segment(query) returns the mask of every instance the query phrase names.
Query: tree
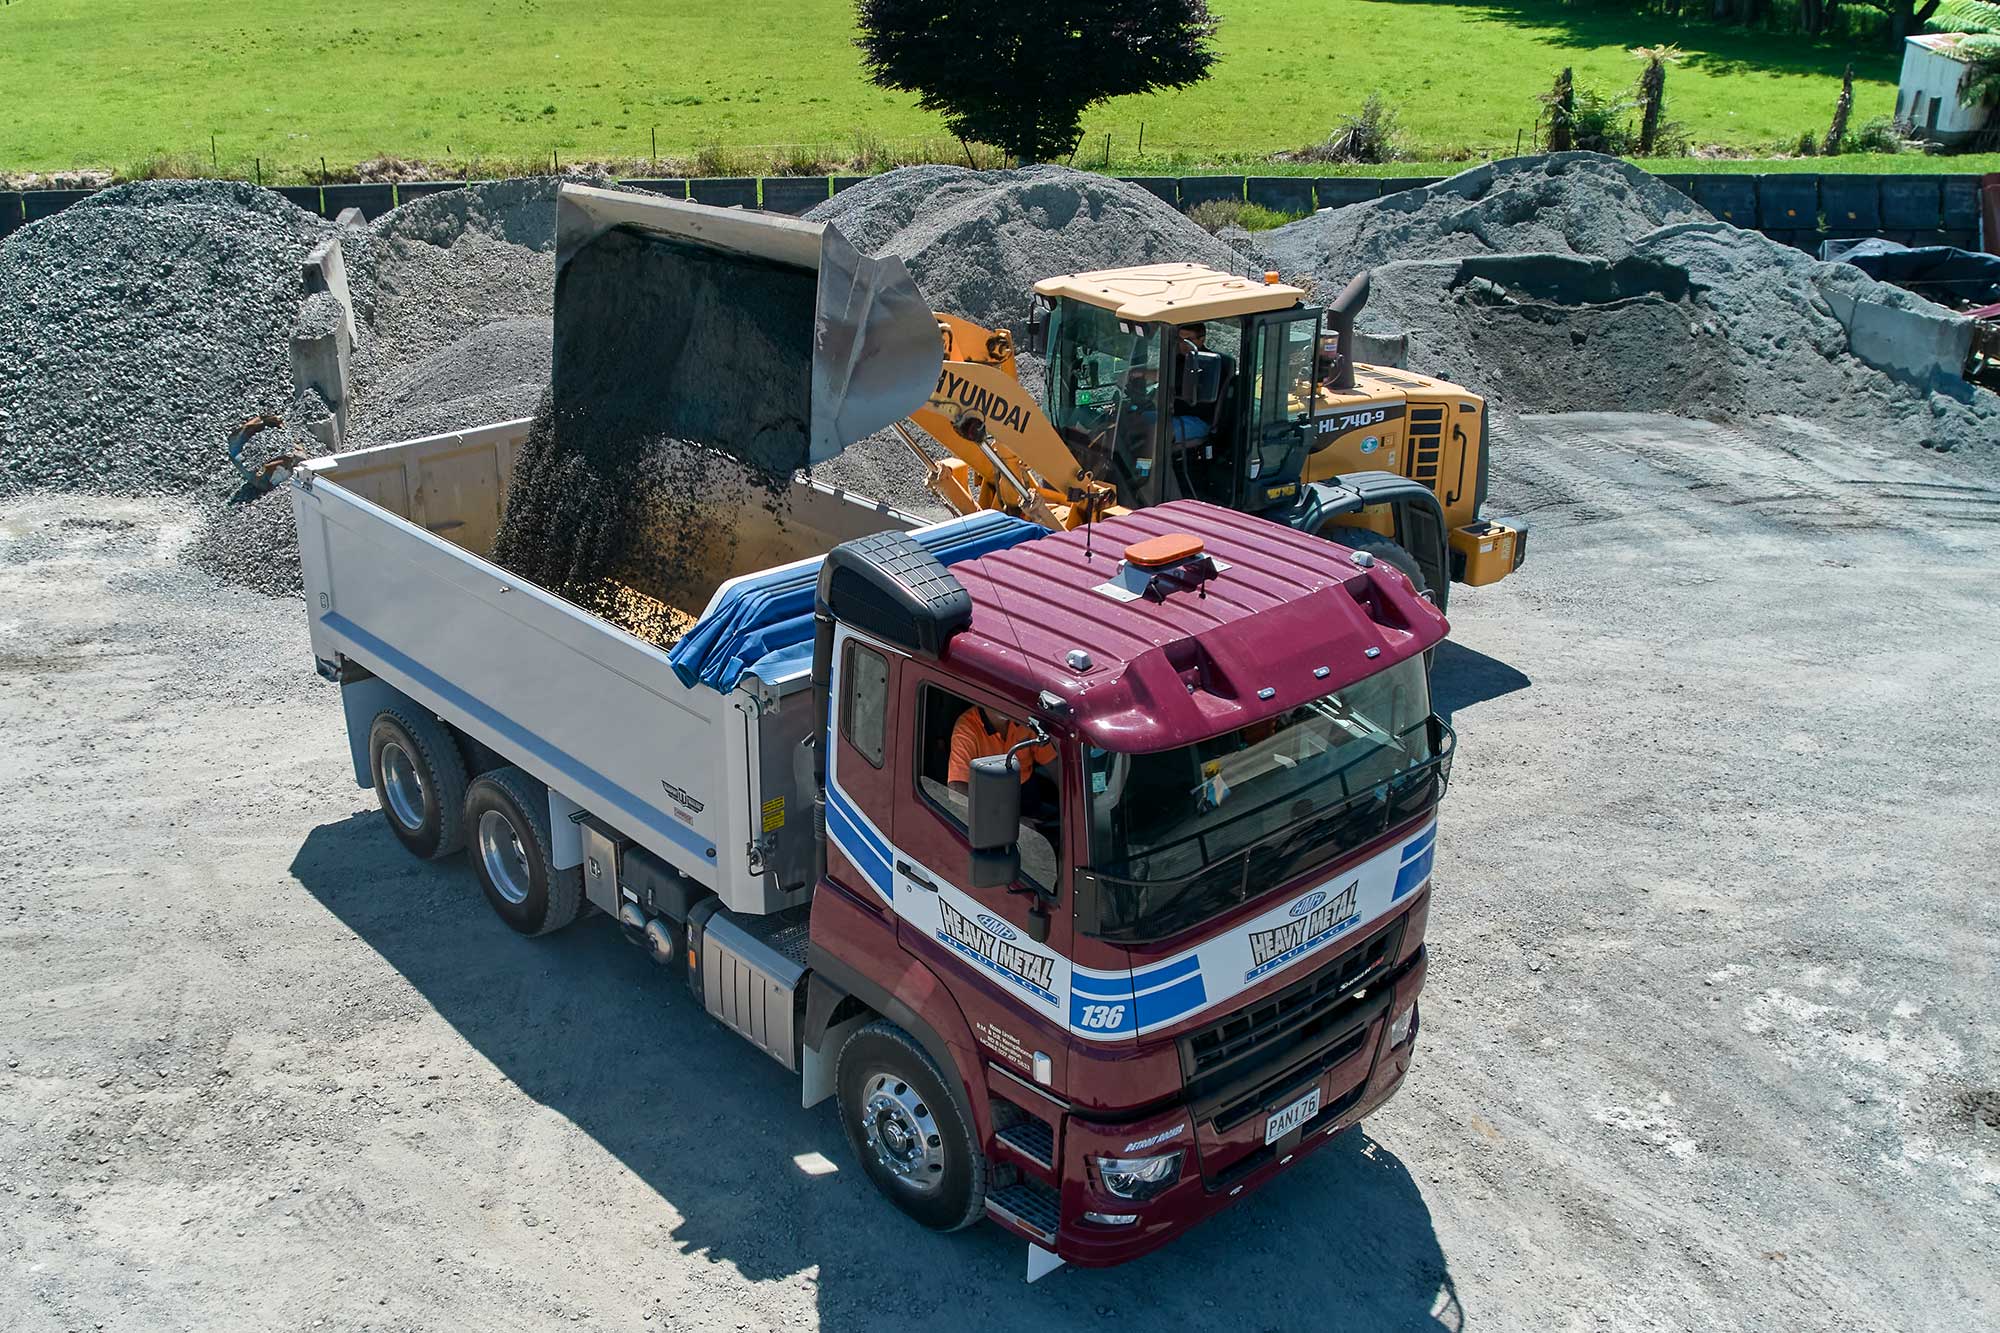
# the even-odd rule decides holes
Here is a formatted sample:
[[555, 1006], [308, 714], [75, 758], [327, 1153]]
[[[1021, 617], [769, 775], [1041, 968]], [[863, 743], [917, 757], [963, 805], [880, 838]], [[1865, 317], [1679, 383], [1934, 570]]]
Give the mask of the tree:
[[1551, 91], [1540, 96], [1549, 113], [1549, 128], [1546, 148], [1551, 152], [1570, 151], [1574, 145], [1573, 129], [1574, 105], [1573, 72], [1571, 68], [1565, 66], [1557, 77]]
[[1821, 151], [1823, 156], [1835, 156], [1841, 154], [1853, 105], [1853, 67], [1850, 62], [1845, 68], [1841, 90], [1829, 129], [1823, 143]]
[[1667, 65], [1681, 59], [1683, 53], [1673, 43], [1651, 47], [1634, 48], [1630, 53], [1644, 63], [1638, 86], [1642, 115], [1638, 147], [1639, 156], [1651, 156], [1655, 151], [1664, 104], [1664, 87]]
[[1192, 85], [1206, 77], [1216, 57], [1210, 42], [1217, 27], [1205, 0], [1017, 0], [1000, 6], [964, 0], [858, 0], [857, 13], [865, 68], [877, 86], [918, 93], [920, 108], [943, 114], [947, 128], [961, 139], [996, 144], [1019, 162], [1045, 161], [1073, 152], [1081, 133], [1081, 117], [1087, 108], [1110, 97]]

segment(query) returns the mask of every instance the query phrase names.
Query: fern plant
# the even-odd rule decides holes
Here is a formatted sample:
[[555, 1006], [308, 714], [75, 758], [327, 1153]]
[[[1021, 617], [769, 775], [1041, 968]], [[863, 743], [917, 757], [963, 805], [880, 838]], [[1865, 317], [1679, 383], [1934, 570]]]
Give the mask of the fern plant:
[[2000, 34], [2000, 4], [1990, 0], [1944, 0], [1925, 25], [1931, 31]]
[[1955, 44], [1955, 52], [1968, 63], [1960, 83], [1960, 99], [1967, 106], [2000, 105], [2000, 35], [1974, 34], [1963, 38]]

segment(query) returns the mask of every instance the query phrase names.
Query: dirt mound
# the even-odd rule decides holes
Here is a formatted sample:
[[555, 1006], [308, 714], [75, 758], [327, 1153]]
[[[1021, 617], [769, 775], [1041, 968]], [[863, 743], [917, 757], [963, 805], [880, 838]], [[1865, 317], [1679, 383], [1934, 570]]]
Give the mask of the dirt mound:
[[1257, 246], [1290, 278], [1307, 277], [1331, 295], [1358, 270], [1391, 262], [1507, 253], [1570, 253], [1621, 259], [1640, 235], [1673, 223], [1710, 220], [1710, 214], [1687, 197], [1629, 163], [1591, 153], [1566, 153], [1488, 163], [1432, 185], [1313, 215], [1260, 235]]
[[186, 492], [229, 472], [222, 447], [232, 425], [251, 414], [285, 408], [291, 393], [289, 336], [304, 295], [300, 268], [307, 253], [333, 227], [272, 192], [232, 182], [162, 181], [119, 186], [26, 227], [0, 244], [0, 438], [0, 490], [35, 488], [131, 495]]
[[980, 173], [953, 167], [915, 167], [889, 172], [843, 191], [806, 215], [810, 220], [832, 222], [861, 250], [904, 258], [926, 298], [938, 309], [991, 326], [1007, 326], [1019, 334], [1026, 324], [1034, 281], [1059, 274], [1158, 261], [1205, 263], [1233, 273], [1250, 269], [1245, 257], [1142, 188], [1097, 175], [1046, 165], [1013, 171]]

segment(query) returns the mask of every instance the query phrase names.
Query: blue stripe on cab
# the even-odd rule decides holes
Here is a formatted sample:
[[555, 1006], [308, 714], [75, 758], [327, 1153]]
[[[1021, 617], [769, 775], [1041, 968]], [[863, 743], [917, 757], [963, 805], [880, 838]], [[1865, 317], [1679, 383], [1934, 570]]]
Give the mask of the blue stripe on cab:
[[1431, 848], [1434, 843], [1437, 826], [1435, 822], [1403, 848], [1402, 858], [1406, 863]]
[[1072, 969], [1071, 990], [1077, 994], [1103, 999], [1129, 1000], [1132, 993], [1132, 983], [1127, 975], [1100, 976], [1087, 973], [1080, 969]]
[[1150, 970], [1136, 969], [1132, 975], [1132, 986], [1136, 991], [1160, 985], [1200, 972], [1199, 956], [1190, 955], [1177, 961], [1155, 967]]
[[1141, 1029], [1171, 1022], [1203, 1006], [1207, 1002], [1202, 976], [1198, 972], [1164, 989], [1135, 996], [1136, 1022]]
[[1434, 848], [1426, 848], [1420, 856], [1402, 865], [1391, 901], [1399, 899], [1423, 883], [1429, 876], [1434, 861]]

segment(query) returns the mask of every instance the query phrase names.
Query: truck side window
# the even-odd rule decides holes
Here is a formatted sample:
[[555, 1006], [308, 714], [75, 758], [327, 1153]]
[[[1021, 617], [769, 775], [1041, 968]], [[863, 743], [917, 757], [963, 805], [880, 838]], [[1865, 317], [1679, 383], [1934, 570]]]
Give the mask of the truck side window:
[[[966, 717], [977, 709], [972, 700], [927, 684], [919, 691], [919, 723], [917, 731], [919, 788], [927, 803], [961, 832], [966, 828], [967, 800], [960, 782], [954, 782], [953, 752], [961, 722], [974, 726]], [[1031, 771], [1023, 787], [1023, 815], [1020, 844], [1023, 878], [1048, 888], [1059, 885], [1058, 850], [1061, 846], [1059, 765], [1052, 749], [1021, 756]], [[1002, 728], [997, 734], [987, 729], [984, 718], [977, 719], [976, 736], [1018, 739], [1012, 730], [1021, 727], [1020, 720], [995, 713], [994, 719]], [[977, 754], [991, 751], [991, 742], [971, 747]]]
[[882, 655], [859, 644], [849, 643], [843, 668], [844, 682], [841, 722], [842, 734], [869, 763], [878, 769], [882, 767], [887, 703], [888, 663]]

